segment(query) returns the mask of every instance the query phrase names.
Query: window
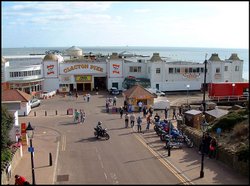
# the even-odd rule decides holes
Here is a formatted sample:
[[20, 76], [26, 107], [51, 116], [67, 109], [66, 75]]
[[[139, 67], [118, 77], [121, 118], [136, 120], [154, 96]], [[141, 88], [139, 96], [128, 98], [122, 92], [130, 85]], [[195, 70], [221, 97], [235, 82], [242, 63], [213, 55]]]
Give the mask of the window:
[[204, 71], [204, 68], [201, 68], [201, 73], [205, 72]]
[[192, 73], [193, 68], [189, 68], [189, 73]]
[[225, 66], [224, 69], [224, 71], [228, 71], [228, 66]]
[[169, 74], [172, 74], [173, 72], [173, 68], [169, 68]]
[[196, 73], [196, 68], [193, 68], [193, 73]]
[[220, 73], [220, 68], [216, 68], [216, 73]]
[[239, 71], [239, 66], [235, 66], [235, 71]]
[[196, 70], [198, 74], [200, 72], [200, 68], [198, 68]]
[[188, 68], [185, 68], [185, 73], [188, 73]]
[[141, 72], [141, 66], [130, 66], [130, 72]]
[[160, 73], [160, 68], [156, 68], [156, 73]]
[[175, 68], [175, 73], [180, 73], [180, 68]]

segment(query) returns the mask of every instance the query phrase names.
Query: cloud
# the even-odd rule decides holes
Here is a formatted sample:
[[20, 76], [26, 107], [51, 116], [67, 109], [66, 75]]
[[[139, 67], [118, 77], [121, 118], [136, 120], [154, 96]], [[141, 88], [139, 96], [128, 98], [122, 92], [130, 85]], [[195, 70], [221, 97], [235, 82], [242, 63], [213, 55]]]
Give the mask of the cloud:
[[150, 9], [144, 8], [146, 9], [134, 9], [133, 11], [136, 13], [146, 13], [151, 12], [151, 9]]

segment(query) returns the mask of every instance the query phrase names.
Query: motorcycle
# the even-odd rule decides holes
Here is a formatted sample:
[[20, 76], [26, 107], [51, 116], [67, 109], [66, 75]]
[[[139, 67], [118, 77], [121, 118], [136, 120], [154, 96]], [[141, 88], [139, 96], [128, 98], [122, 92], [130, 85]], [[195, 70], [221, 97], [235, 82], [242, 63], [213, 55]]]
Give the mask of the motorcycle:
[[107, 132], [107, 128], [103, 129], [101, 130], [103, 131], [99, 131], [97, 128], [93, 128], [95, 129], [94, 134], [97, 139], [100, 137], [102, 138], [102, 137], [106, 139], [107, 141], [110, 137], [109, 134]]
[[168, 134], [163, 137], [166, 142], [166, 146], [164, 147], [169, 148], [170, 146], [170, 148], [174, 147], [181, 148], [183, 145], [183, 143], [186, 143], [189, 148], [192, 148], [193, 147], [193, 143], [189, 137], [180, 131], [176, 129], [172, 129], [171, 134]]

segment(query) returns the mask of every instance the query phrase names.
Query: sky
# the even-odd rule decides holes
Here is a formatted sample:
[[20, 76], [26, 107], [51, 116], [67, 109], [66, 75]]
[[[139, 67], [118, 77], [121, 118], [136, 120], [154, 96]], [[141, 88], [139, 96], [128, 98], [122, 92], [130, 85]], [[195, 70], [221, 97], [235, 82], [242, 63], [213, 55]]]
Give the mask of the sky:
[[183, 1], [175, 2], [153, 1], [149, 2], [123, 1], [83, 1], [38, 1], [24, 1], [20, 2], [16, 1], [2, 1], [1, 5], [2, 13], [2, 48], [35, 47], [57, 47], [80, 46], [153, 46], [176, 47], [194, 47], [217, 48], [242, 48], [249, 49], [249, 2], [245, 1], [211, 2], [207, 1], [203, 2], [187, 2]]

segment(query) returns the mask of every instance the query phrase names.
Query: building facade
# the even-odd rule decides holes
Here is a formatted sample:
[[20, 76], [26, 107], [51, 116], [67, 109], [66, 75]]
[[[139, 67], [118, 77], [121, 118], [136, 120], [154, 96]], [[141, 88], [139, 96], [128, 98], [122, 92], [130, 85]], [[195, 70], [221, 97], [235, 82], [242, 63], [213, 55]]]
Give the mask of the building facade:
[[[200, 90], [204, 81], [204, 77], [205, 67], [204, 63], [200, 63], [181, 61], [162, 60], [159, 53], [154, 53], [152, 57], [131, 56], [121, 56], [114, 52], [109, 56], [103, 56], [99, 58], [93, 55], [91, 57], [82, 56], [82, 50], [76, 47], [71, 47], [68, 51], [67, 55], [63, 56], [54, 54], [49, 54], [37, 57], [18, 57], [12, 58], [4, 57], [4, 66], [2, 57], [2, 77], [4, 75], [5, 83], [9, 83], [10, 89], [18, 89], [28, 93], [52, 91], [56, 90], [60, 92], [79, 91], [91, 91], [96, 88], [101, 89], [109, 89], [116, 86], [119, 90], [123, 90], [122, 83], [126, 77], [144, 78], [150, 80], [151, 88], [155, 88], [161, 91], [180, 91], [191, 90]], [[212, 54], [207, 61], [207, 83], [218, 82], [242, 82], [243, 61], [238, 58], [237, 54], [232, 54], [230, 58], [223, 61], [219, 58], [218, 54]], [[22, 60], [28, 62], [28, 65], [9, 65], [8, 61], [16, 60], [17, 64], [21, 64]]]

